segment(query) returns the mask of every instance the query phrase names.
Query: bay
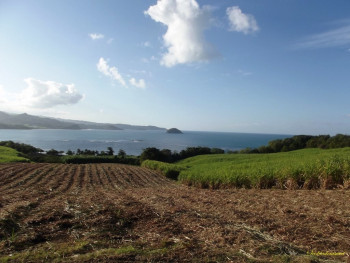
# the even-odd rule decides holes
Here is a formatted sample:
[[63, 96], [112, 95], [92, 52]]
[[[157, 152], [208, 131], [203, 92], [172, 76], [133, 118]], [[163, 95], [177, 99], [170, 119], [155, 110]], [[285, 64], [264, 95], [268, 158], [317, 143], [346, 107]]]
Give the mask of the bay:
[[78, 149], [82, 150], [86, 149], [102, 151], [107, 149], [107, 147], [112, 147], [117, 152], [122, 148], [128, 155], [139, 155], [146, 147], [155, 147], [159, 149], [169, 149], [173, 151], [180, 151], [189, 147], [200, 146], [214, 148], [220, 148], [226, 151], [231, 150], [239, 150], [247, 147], [254, 148], [265, 145], [271, 140], [280, 139], [291, 137], [291, 135], [247, 133], [212, 132], [190, 131], [186, 131], [182, 134], [169, 134], [162, 130], [158, 131], [115, 130], [68, 130], [46, 129], [37, 129], [33, 130], [0, 130], [0, 141], [10, 140], [21, 143], [29, 144], [44, 150], [48, 150], [53, 149], [66, 152], [68, 150], [76, 151]]

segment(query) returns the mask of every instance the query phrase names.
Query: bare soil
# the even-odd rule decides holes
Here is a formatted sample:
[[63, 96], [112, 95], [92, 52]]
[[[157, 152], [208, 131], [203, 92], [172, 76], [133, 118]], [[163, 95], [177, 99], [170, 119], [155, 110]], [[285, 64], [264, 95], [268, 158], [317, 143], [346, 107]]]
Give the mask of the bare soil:
[[348, 258], [345, 254], [350, 252], [350, 190], [249, 190], [245, 189], [217, 190], [200, 189], [182, 185], [167, 179], [159, 173], [145, 168], [113, 164], [64, 165], [60, 164], [0, 164], [0, 262], [347, 262]]

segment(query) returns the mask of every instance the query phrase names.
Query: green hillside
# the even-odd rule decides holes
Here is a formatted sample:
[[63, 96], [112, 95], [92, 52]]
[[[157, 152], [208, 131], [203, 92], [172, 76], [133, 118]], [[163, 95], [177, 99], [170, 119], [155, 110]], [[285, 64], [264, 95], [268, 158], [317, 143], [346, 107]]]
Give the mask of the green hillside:
[[29, 160], [23, 157], [20, 157], [18, 152], [15, 150], [14, 149], [2, 146], [0, 146], [0, 163], [18, 162], [29, 162]]
[[201, 187], [220, 188], [238, 187], [255, 188], [305, 188], [309, 189], [322, 187], [327, 188], [333, 188], [339, 185], [343, 185], [350, 179], [350, 148], [325, 150], [319, 149], [306, 149], [289, 152], [266, 154], [229, 154], [207, 155], [198, 156], [186, 159], [175, 164], [177, 165], [167, 164], [160, 165], [151, 160], [144, 164], [152, 169], [166, 166], [168, 170], [172, 169], [177, 170], [179, 174], [178, 179], [180, 182]]

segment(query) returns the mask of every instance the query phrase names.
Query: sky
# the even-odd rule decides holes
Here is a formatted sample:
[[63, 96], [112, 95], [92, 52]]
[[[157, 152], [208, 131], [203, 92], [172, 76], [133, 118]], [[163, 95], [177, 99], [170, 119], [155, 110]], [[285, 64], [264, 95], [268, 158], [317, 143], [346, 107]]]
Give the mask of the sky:
[[139, 0], [125, 1], [103, 0], [0, 0], [0, 110], [10, 112], [107, 123], [123, 123], [139, 125], [154, 125], [167, 128], [176, 127], [182, 130], [288, 134], [323, 134], [350, 133], [350, 0], [307, 0]]

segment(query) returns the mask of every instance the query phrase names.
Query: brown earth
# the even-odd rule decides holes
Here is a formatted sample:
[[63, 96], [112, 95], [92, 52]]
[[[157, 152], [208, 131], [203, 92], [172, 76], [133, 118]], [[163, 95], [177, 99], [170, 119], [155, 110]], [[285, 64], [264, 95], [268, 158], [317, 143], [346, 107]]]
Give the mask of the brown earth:
[[197, 189], [178, 184], [167, 179], [158, 173], [145, 168], [113, 164], [64, 165], [60, 164], [0, 164], [0, 262], [179, 262], [347, 262], [347, 255], [306, 255], [310, 253], [350, 253], [350, 191], [342, 190], [248, 190], [244, 189], [218, 190]]

